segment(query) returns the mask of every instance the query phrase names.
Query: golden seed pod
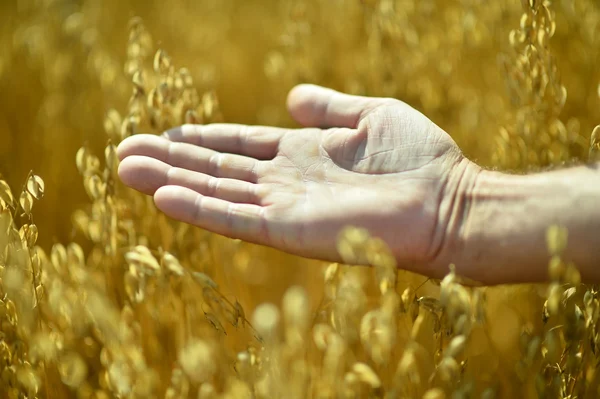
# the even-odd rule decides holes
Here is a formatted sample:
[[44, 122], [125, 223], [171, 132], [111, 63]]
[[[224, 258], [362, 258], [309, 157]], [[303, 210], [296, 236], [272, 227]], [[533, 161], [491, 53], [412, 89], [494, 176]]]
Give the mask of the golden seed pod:
[[533, 19], [529, 12], [526, 12], [522, 14], [520, 21], [520, 27], [522, 30], [526, 30], [532, 27]]
[[193, 79], [190, 72], [187, 68], [180, 68], [178, 72], [178, 75], [181, 79], [183, 84], [183, 88], [184, 88], [188, 89], [193, 87], [194, 86]]
[[549, 36], [549, 37], [553, 37], [555, 33], [556, 29], [556, 20], [554, 11], [549, 7], [545, 4], [544, 3], [543, 7], [545, 15], [545, 20], [546, 24], [545, 27]]
[[202, 119], [200, 115], [194, 110], [187, 110], [185, 113], [184, 119], [184, 123], [187, 124], [202, 124]]
[[467, 343], [467, 339], [465, 335], [460, 335], [454, 337], [450, 342], [447, 347], [444, 353], [445, 355], [456, 359], [463, 353]]
[[411, 336], [412, 340], [418, 343], [433, 353], [434, 341], [433, 335], [430, 333], [434, 330], [435, 318], [434, 320], [435, 315], [428, 310], [421, 308], [411, 330]]
[[146, 294], [146, 282], [143, 276], [133, 268], [130, 267], [123, 278], [125, 291], [130, 301], [134, 303], [140, 303], [144, 301]]
[[472, 326], [472, 321], [470, 317], [466, 314], [461, 314], [461, 315], [455, 318], [452, 326], [453, 330], [456, 334], [468, 335], [470, 333]]
[[159, 110], [162, 106], [162, 98], [160, 97], [156, 88], [153, 88], [149, 93], [147, 99], [147, 107], [151, 110], [155, 110], [155, 111]]
[[118, 163], [118, 159], [116, 147], [111, 143], [109, 143], [105, 148], [104, 154], [105, 156], [105, 161], [106, 167], [110, 172], [114, 172], [116, 170]]
[[125, 254], [125, 259], [128, 264], [135, 266], [137, 270], [143, 271], [145, 275], [146, 274], [152, 276], [157, 274], [161, 271], [160, 265], [151, 253], [140, 250], [136, 248], [134, 251], [130, 251]]
[[85, 174], [87, 168], [89, 155], [88, 151], [86, 147], [81, 147], [76, 154], [76, 164], [77, 168], [82, 175]]
[[537, 36], [537, 40], [540, 47], [545, 48], [547, 47], [548, 43], [548, 37], [549, 35], [546, 30], [539, 30]]
[[123, 120], [121, 127], [121, 140], [125, 140], [124, 139], [133, 135], [137, 133], [137, 128], [139, 123], [138, 118], [133, 116], [129, 116]]
[[411, 306], [415, 303], [417, 299], [414, 293], [414, 291], [411, 287], [407, 287], [403, 292], [401, 296], [401, 302], [402, 306], [401, 309], [405, 312], [409, 310]]
[[[369, 264], [375, 267], [379, 279], [386, 278], [394, 279], [393, 283], [395, 283], [395, 276], [397, 264], [396, 265], [396, 260], [386, 243], [382, 240], [378, 238], [372, 238], [367, 241], [365, 250]], [[385, 276], [381, 276], [382, 272]]]
[[374, 309], [369, 311], [362, 316], [360, 327], [360, 335], [363, 346], [368, 347], [371, 342], [373, 336], [379, 324], [380, 310]]
[[519, 42], [518, 43], [517, 37], [518, 31], [513, 29], [509, 34], [509, 42], [510, 44], [513, 48], [518, 46]]
[[20, 196], [19, 200], [19, 204], [21, 208], [26, 215], [30, 215], [33, 205], [34, 199], [32, 195], [27, 191], [23, 191]]
[[333, 329], [329, 325], [320, 323], [313, 326], [313, 340], [315, 344], [319, 350], [324, 351], [328, 348], [328, 343], [331, 337], [334, 333]]
[[185, 275], [185, 269], [181, 265], [178, 259], [174, 256], [168, 252], [164, 252], [161, 258], [161, 263], [164, 268], [170, 273], [176, 276], [181, 277]]
[[134, 73], [134, 74], [132, 78], [132, 82], [134, 86], [134, 89], [139, 90], [137, 91], [144, 92], [145, 90], [145, 85], [143, 77], [143, 73], [140, 69]]
[[218, 99], [216, 95], [213, 91], [209, 91], [204, 94], [201, 101], [204, 116], [209, 120], [213, 120], [218, 117], [219, 107]]
[[84, 186], [88, 195], [93, 201], [100, 200], [104, 197], [106, 186], [98, 175], [94, 174], [84, 179]]
[[89, 176], [93, 174], [96, 174], [100, 172], [100, 162], [99, 158], [92, 154], [89, 154], [86, 159], [85, 171], [85, 175]]
[[337, 263], [331, 263], [325, 270], [324, 275], [324, 279], [325, 283], [328, 283], [333, 281], [338, 275], [339, 268], [339, 264]]
[[364, 363], [358, 362], [360, 363], [355, 363], [352, 367], [353, 372], [358, 378], [362, 382], [368, 384], [371, 388], [375, 389], [380, 388], [382, 384], [380, 379], [376, 373], [375, 373], [371, 367]]
[[38, 237], [38, 229], [36, 225], [34, 224], [30, 224], [32, 225], [29, 225], [25, 234], [25, 238], [28, 246], [29, 248], [33, 248], [35, 245], [37, 241]]
[[436, 375], [439, 379], [445, 383], [451, 383], [457, 381], [460, 373], [460, 367], [458, 363], [454, 358], [450, 357], [443, 357], [437, 367], [436, 371]]
[[35, 287], [35, 291], [34, 300], [35, 300], [34, 307], [40, 302], [37, 301], [41, 301], [44, 300], [45, 290], [43, 285], [38, 285]]
[[45, 186], [44, 182], [42, 178], [36, 175], [31, 175], [28, 180], [26, 186], [28, 191], [35, 199], [40, 200], [44, 195]]
[[172, 65], [171, 59], [169, 55], [164, 50], [160, 49], [156, 53], [154, 58], [153, 65], [154, 71], [159, 74], [166, 75], [170, 72]]
[[567, 86], [562, 85], [558, 88], [557, 99], [557, 104], [561, 110], [564, 106], [566, 102], [568, 93], [566, 87]]
[[7, 204], [12, 207], [16, 206], [15, 205], [14, 198], [11, 190], [9, 185], [4, 180], [0, 180], [0, 199], [1, 199]]
[[56, 270], [62, 270], [66, 265], [68, 261], [68, 257], [66, 248], [62, 244], [58, 243], [52, 246], [51, 250], [50, 259], [52, 264]]
[[400, 359], [396, 373], [396, 378], [409, 381], [416, 385], [421, 385], [421, 379], [420, 370], [415, 352], [412, 345], [406, 350], [405, 350]]
[[34, 396], [37, 394], [41, 386], [41, 379], [33, 368], [29, 364], [24, 362], [24, 364], [17, 368], [16, 375], [16, 380], [24, 389], [29, 395]]
[[368, 230], [352, 227], [347, 227], [341, 231], [338, 237], [337, 244], [337, 250], [344, 262], [348, 264], [357, 264], [366, 261], [365, 245], [366, 245], [369, 238]]

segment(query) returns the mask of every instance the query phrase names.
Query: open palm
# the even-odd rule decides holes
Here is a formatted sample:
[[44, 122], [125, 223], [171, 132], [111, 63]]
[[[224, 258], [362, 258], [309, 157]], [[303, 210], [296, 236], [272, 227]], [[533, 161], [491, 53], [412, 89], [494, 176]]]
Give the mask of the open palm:
[[120, 176], [124, 183], [154, 197], [156, 205], [169, 216], [223, 235], [273, 247], [307, 257], [336, 261], [340, 259], [335, 245], [339, 230], [348, 225], [363, 227], [386, 242], [406, 268], [421, 270], [423, 264], [436, 264], [453, 229], [457, 211], [457, 191], [468, 164], [451, 137], [419, 112], [398, 100], [352, 96], [311, 85], [301, 85], [292, 90], [288, 99], [290, 114], [306, 128], [294, 129], [228, 124], [188, 125], [169, 131], [162, 136], [138, 135], [129, 138], [119, 145]]

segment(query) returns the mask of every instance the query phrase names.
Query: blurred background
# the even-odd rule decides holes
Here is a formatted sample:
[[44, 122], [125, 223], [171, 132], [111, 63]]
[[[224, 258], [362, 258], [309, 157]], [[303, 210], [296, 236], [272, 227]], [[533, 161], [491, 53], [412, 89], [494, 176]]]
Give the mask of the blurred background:
[[[299, 83], [315, 83], [359, 95], [397, 97], [421, 111], [453, 136], [468, 157], [484, 166], [514, 173], [527, 173], [554, 166], [587, 161], [592, 130], [600, 121], [600, 6], [596, 0], [569, 1], [505, 0], [222, 0], [2, 0], [0, 10], [0, 172], [16, 194], [31, 170], [46, 182], [45, 197], [34, 205], [35, 222], [39, 229], [38, 244], [48, 252], [54, 243], [79, 241], [87, 252], [95, 246], [77, 233], [72, 217], [75, 211], [89, 208], [90, 201], [75, 163], [76, 153], [83, 145], [100, 157], [110, 135], [106, 120], [112, 109], [122, 116], [127, 115], [133, 88], [128, 53], [132, 17], [140, 17], [152, 41], [150, 63], [156, 49], [166, 50], [176, 68], [187, 68], [200, 95], [210, 92], [224, 122], [295, 126], [285, 111], [285, 98], [290, 88]], [[215, 273], [222, 283], [224, 274], [234, 275], [224, 289], [251, 309], [264, 300], [278, 302], [289, 285], [300, 284], [307, 288], [314, 307], [322, 300], [324, 265], [210, 235], [202, 243], [212, 254], [205, 272]], [[497, 378], [515, 382], [509, 371], [520, 355], [515, 346], [523, 329], [540, 332], [544, 287], [495, 287], [488, 290], [489, 331], [500, 352], [492, 355], [484, 344], [472, 353], [474, 364], [486, 365], [491, 362], [504, 371]], [[403, 286], [420, 286], [426, 278], [400, 271], [399, 280]], [[437, 285], [426, 283], [422, 292], [436, 293]]]

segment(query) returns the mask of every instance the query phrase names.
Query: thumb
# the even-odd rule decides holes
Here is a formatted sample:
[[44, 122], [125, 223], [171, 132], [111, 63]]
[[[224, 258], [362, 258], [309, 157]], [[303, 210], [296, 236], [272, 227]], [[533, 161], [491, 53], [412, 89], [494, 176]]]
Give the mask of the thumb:
[[366, 113], [380, 105], [390, 100], [389, 99], [365, 97], [344, 94], [331, 89], [309, 84], [302, 84], [293, 88], [288, 95], [287, 103], [289, 111], [294, 120], [305, 127], [316, 127], [325, 128], [336, 127], [357, 128], [360, 121]]

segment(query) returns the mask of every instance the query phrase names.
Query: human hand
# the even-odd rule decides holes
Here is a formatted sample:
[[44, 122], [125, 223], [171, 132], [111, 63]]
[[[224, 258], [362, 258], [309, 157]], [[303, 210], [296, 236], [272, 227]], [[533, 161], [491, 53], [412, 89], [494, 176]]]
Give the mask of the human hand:
[[226, 236], [273, 247], [294, 254], [331, 261], [340, 261], [336, 243], [340, 229], [349, 225], [366, 228], [373, 236], [383, 239], [391, 249], [401, 267], [433, 276], [443, 276], [452, 257], [458, 229], [463, 218], [465, 185], [477, 174], [478, 168], [464, 157], [451, 137], [418, 111], [398, 100], [352, 96], [311, 85], [300, 85], [292, 90], [288, 98], [288, 108], [293, 118], [307, 128], [295, 129], [228, 124], [186, 125], [159, 136], [138, 134], [123, 141], [117, 150], [120, 158], [119, 176], [126, 185], [154, 197], [157, 207], [168, 216]]

